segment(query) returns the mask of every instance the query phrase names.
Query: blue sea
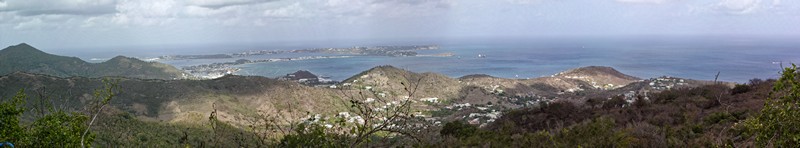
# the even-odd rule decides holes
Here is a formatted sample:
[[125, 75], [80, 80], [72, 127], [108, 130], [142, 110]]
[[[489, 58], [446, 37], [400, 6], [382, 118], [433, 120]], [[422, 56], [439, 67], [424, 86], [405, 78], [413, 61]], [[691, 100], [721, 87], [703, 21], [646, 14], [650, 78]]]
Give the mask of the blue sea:
[[[754, 78], [778, 78], [781, 65], [786, 66], [793, 62], [800, 62], [800, 44], [791, 38], [765, 38], [761, 39], [731, 38], [717, 39], [697, 38], [605, 39], [564, 39], [485, 41], [477, 40], [469, 41], [433, 43], [441, 46], [439, 50], [422, 51], [420, 54], [454, 53], [449, 57], [394, 57], [372, 56], [355, 56], [348, 58], [340, 58], [305, 60], [249, 64], [234, 66], [242, 69], [237, 75], [254, 75], [270, 77], [278, 77], [300, 70], [307, 70], [318, 75], [327, 76], [334, 80], [342, 80], [378, 65], [390, 65], [416, 72], [430, 72], [441, 73], [454, 78], [472, 74], [486, 74], [498, 77], [523, 79], [547, 76], [569, 69], [586, 66], [610, 66], [626, 74], [642, 78], [649, 78], [663, 76], [670, 76], [704, 80], [713, 80], [718, 72], [721, 81], [744, 82]], [[209, 60], [191, 60], [161, 61], [178, 67], [219, 62], [229, 62], [237, 59], [211, 59]], [[260, 59], [327, 55], [331, 54], [280, 54], [249, 57], [246, 59]], [[205, 53], [230, 53], [239, 51], [205, 51]], [[479, 54], [486, 56], [480, 59]], [[351, 47], [349, 46], [332, 46], [336, 47]]]

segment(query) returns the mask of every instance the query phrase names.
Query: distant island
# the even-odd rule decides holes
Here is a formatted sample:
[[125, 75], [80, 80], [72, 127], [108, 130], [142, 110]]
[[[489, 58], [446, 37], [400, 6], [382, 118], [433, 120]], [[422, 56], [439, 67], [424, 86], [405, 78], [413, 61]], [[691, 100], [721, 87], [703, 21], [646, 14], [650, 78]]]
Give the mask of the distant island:
[[410, 46], [385, 46], [363, 47], [337, 48], [314, 48], [290, 50], [260, 50], [248, 51], [239, 53], [223, 54], [195, 55], [173, 55], [159, 56], [156, 60], [172, 60], [195, 59], [219, 59], [239, 57], [243, 57], [261, 55], [283, 54], [288, 53], [315, 53], [338, 54], [358, 55], [373, 56], [390, 56], [394, 57], [409, 56], [415, 56], [419, 54], [415, 51], [422, 50], [434, 50], [439, 49], [439, 45], [414, 45]]
[[181, 69], [191, 74], [196, 77], [213, 79], [242, 70], [231, 66], [246, 64], [257, 63], [289, 61], [335, 58], [348, 58], [354, 56], [375, 56], [398, 57], [420, 56], [433, 57], [446, 57], [453, 56], [453, 53], [425, 54], [420, 54], [416, 51], [425, 50], [436, 50], [440, 48], [438, 45], [410, 45], [408, 46], [385, 46], [363, 47], [335, 48], [314, 48], [290, 50], [258, 50], [227, 54], [191, 55], [174, 55], [160, 56], [154, 59], [160, 61], [179, 60], [202, 59], [218, 59], [241, 58], [252, 56], [265, 55], [272, 55], [292, 53], [311, 53], [338, 54], [335, 56], [308, 56], [288, 58], [260, 59], [255, 60], [247, 59], [239, 59], [235, 61], [211, 63], [212, 64], [205, 64], [182, 67]]
[[410, 46], [385, 46], [363, 47], [339, 48], [321, 48], [301, 49], [297, 50], [275, 51], [267, 50], [255, 51], [251, 51], [239, 53], [231, 54], [237, 57], [242, 57], [256, 55], [276, 54], [287, 53], [316, 53], [339, 54], [359, 55], [376, 56], [390, 56], [394, 57], [405, 56], [415, 56], [419, 54], [415, 51], [422, 50], [435, 50], [439, 49], [439, 45], [414, 45]]

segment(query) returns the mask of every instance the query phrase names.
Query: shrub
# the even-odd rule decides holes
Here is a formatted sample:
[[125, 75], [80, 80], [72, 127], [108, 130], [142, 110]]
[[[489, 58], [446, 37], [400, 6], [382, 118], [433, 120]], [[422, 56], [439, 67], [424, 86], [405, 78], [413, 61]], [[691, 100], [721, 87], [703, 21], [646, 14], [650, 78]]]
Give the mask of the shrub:
[[280, 142], [279, 147], [305, 147], [309, 146], [320, 147], [349, 147], [349, 139], [345, 136], [339, 135], [332, 133], [326, 132], [325, 127], [317, 124], [300, 124], [295, 130], [295, 134], [286, 135]]
[[26, 141], [27, 134], [22, 126], [19, 125], [20, 120], [20, 116], [24, 113], [25, 110], [22, 105], [27, 97], [23, 89], [18, 92], [11, 100], [0, 102], [0, 142], [8, 141], [16, 143], [19, 145], [19, 143], [25, 143]]
[[475, 127], [471, 125], [464, 123], [460, 121], [452, 121], [454, 122], [449, 122], [444, 125], [440, 132], [441, 136], [452, 136], [460, 138], [472, 136], [474, 134], [475, 134], [478, 129]]
[[[34, 147], [81, 147], [81, 136], [84, 130], [90, 128], [84, 123], [89, 119], [86, 115], [75, 113], [69, 113], [62, 111], [57, 111], [44, 116], [31, 124], [30, 135], [30, 141], [32, 145], [37, 145]], [[85, 139], [89, 144], [94, 138], [94, 134], [89, 134]]]
[[733, 95], [745, 93], [750, 91], [751, 90], [751, 86], [749, 85], [738, 84], [731, 90], [731, 94]]
[[800, 97], [800, 72], [797, 71], [797, 66], [793, 63], [792, 66], [784, 69], [781, 78], [774, 84], [773, 89], [766, 101], [764, 107], [759, 114], [754, 118], [750, 118], [744, 122], [745, 126], [748, 130], [747, 135], [755, 136], [756, 145], [760, 147], [795, 147], [800, 146], [800, 119]]
[[[0, 103], [0, 124], [0, 141], [6, 141], [11, 142], [20, 147], [81, 147], [81, 136], [84, 131], [89, 128], [85, 123], [89, 118], [85, 115], [77, 113], [68, 113], [60, 110], [46, 114], [28, 125], [20, 125], [20, 117], [25, 111], [23, 107], [24, 101], [29, 98], [25, 95], [24, 90], [20, 90], [11, 100]], [[88, 134], [84, 141], [91, 143], [94, 137], [93, 134]]]
[[626, 100], [621, 96], [616, 96], [611, 99], [604, 102], [603, 104], [603, 108], [606, 109], [620, 108], [627, 104]]
[[763, 84], [765, 81], [761, 79], [755, 78], [750, 80], [749, 81], [749, 85], [753, 86]]

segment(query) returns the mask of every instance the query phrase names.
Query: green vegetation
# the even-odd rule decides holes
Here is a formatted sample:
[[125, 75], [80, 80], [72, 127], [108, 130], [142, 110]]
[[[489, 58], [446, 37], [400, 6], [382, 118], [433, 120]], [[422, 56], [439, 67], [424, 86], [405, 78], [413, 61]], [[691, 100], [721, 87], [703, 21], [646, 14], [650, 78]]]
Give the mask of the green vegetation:
[[52, 100], [42, 92], [38, 92], [40, 104], [33, 110], [39, 116], [31, 122], [26, 123], [20, 119], [27, 109], [23, 106], [29, 98], [24, 89], [20, 90], [16, 95], [9, 100], [0, 101], [0, 113], [2, 113], [0, 120], [2, 130], [0, 133], [0, 141], [10, 141], [18, 146], [27, 147], [91, 147], [96, 134], [90, 132], [90, 128], [93, 124], [97, 116], [115, 95], [117, 88], [117, 82], [113, 82], [109, 80], [104, 80], [104, 88], [95, 91], [94, 99], [94, 103], [86, 106], [92, 110], [88, 114], [84, 114], [79, 112], [71, 112], [54, 108], [52, 104], [44, 103]]
[[438, 146], [445, 146], [494, 147], [629, 147], [633, 142], [634, 138], [622, 131], [614, 131], [615, 124], [613, 120], [605, 118], [599, 118], [594, 120], [590, 120], [570, 127], [553, 130], [547, 130], [525, 133], [519, 133], [512, 131], [516, 128], [510, 125], [498, 131], [479, 129], [473, 126], [457, 122], [447, 123], [442, 130], [442, 136], [455, 139], [449, 143], [444, 143]]
[[[122, 79], [115, 81], [102, 81], [90, 78], [71, 78], [65, 79], [19, 73], [1, 77], [0, 85], [7, 89], [17, 89], [14, 96], [0, 102], [0, 142], [9, 141], [21, 147], [177, 147], [402, 147], [755, 147], [796, 147], [800, 140], [800, 106], [800, 73], [794, 65], [785, 69], [778, 80], [751, 80], [749, 84], [740, 84], [735, 86], [711, 85], [673, 89], [635, 97], [632, 104], [623, 96], [603, 96], [587, 93], [579, 99], [563, 99], [507, 111], [494, 121], [486, 124], [462, 121], [458, 118], [429, 120], [425, 116], [432, 114], [439, 117], [458, 113], [458, 109], [430, 111], [420, 107], [434, 107], [441, 104], [426, 104], [417, 100], [424, 95], [428, 97], [450, 92], [437, 90], [437, 82], [447, 82], [436, 75], [407, 73], [383, 66], [383, 72], [365, 73], [365, 78], [353, 78], [357, 83], [336, 93], [337, 90], [307, 87], [293, 83], [257, 77], [229, 76], [213, 80], [156, 80]], [[38, 100], [29, 98], [23, 88], [35, 88], [38, 92], [43, 89], [37, 84], [46, 84], [49, 89], [60, 91], [52, 93], [37, 93]], [[69, 96], [52, 101], [63, 101], [66, 109], [50, 106], [49, 95], [70, 92]], [[501, 100], [479, 100], [483, 105], [501, 104]], [[384, 87], [379, 87], [381, 83], [399, 83]], [[334, 107], [336, 103], [346, 104], [344, 108]], [[391, 76], [386, 70], [400, 74]], [[10, 90], [1, 90], [4, 95]], [[477, 86], [476, 92], [483, 91]], [[465, 117], [471, 114], [458, 114]], [[258, 107], [268, 110], [252, 109]], [[182, 112], [172, 110], [191, 110]]]
[[27, 134], [22, 126], [20, 126], [20, 116], [24, 113], [25, 109], [21, 105], [27, 97], [27, 96], [22, 89], [11, 100], [0, 102], [0, 114], [3, 114], [0, 117], [0, 141], [10, 141], [19, 143], [23, 143], [27, 142], [26, 140]]
[[41, 51], [29, 45], [24, 43], [17, 45], [8, 47], [4, 49], [0, 50], [0, 75], [4, 75], [19, 71], [49, 75], [61, 77], [71, 77], [75, 76], [90, 77], [118, 76], [123, 77], [151, 79], [184, 79], [184, 73], [180, 70], [165, 64], [154, 62], [147, 62], [132, 58], [119, 56], [101, 63], [89, 63], [75, 57], [68, 57], [49, 54]]
[[[370, 139], [356, 146], [409, 146], [432, 147], [721, 147], [725, 146], [742, 147], [752, 146], [753, 140], [747, 138], [746, 133], [732, 127], [756, 113], [764, 102], [763, 98], [758, 97], [768, 93], [773, 81], [747, 84], [749, 90], [736, 93], [733, 89], [726, 86], [716, 85], [670, 90], [654, 94], [649, 100], [641, 97], [632, 104], [626, 104], [622, 98], [616, 97], [609, 99], [588, 99], [595, 102], [594, 105], [582, 105], [567, 101], [559, 101], [534, 107], [520, 109], [508, 112], [495, 122], [482, 128], [459, 121], [452, 121], [439, 126], [431, 126], [426, 129], [408, 133], [377, 133], [369, 135]], [[354, 136], [354, 131], [337, 130], [338, 118], [321, 118], [332, 122], [317, 122], [319, 124], [304, 124], [281, 140], [283, 146], [313, 145], [323, 147], [342, 147], [357, 140], [360, 136]], [[400, 127], [407, 128], [414, 124], [405, 124]], [[325, 127], [329, 123], [334, 126]], [[419, 122], [425, 124], [434, 125], [430, 123]], [[593, 106], [604, 106], [599, 108]]]
[[[28, 97], [24, 92], [24, 90], [20, 90], [11, 100], [3, 101], [0, 105], [0, 110], [2, 114], [0, 121], [2, 128], [0, 135], [0, 141], [8, 141], [13, 143], [17, 146], [24, 147], [77, 147], [81, 146], [82, 134], [88, 127], [85, 123], [89, 117], [79, 113], [69, 113], [60, 110], [48, 113], [30, 123], [25, 123], [21, 122], [20, 117], [26, 110], [21, 106]], [[90, 145], [93, 140], [93, 134], [89, 134], [84, 140]]]
[[800, 72], [793, 63], [792, 67], [788, 67], [783, 70], [781, 78], [774, 84], [773, 89], [763, 108], [755, 118], [751, 118], [744, 122], [744, 127], [748, 130], [748, 134], [752, 134], [758, 147], [795, 147], [800, 146], [800, 117]]

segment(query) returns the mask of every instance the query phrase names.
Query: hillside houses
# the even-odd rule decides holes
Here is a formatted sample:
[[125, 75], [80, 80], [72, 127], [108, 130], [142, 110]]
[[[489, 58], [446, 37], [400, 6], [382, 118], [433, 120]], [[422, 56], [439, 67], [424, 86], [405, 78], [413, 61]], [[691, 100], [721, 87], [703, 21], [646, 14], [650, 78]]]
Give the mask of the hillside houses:
[[657, 90], [669, 90], [676, 87], [681, 86], [683, 86], [687, 84], [684, 79], [679, 78], [675, 78], [668, 76], [664, 76], [656, 78], [651, 78], [650, 81], [649, 85], [652, 89]]

